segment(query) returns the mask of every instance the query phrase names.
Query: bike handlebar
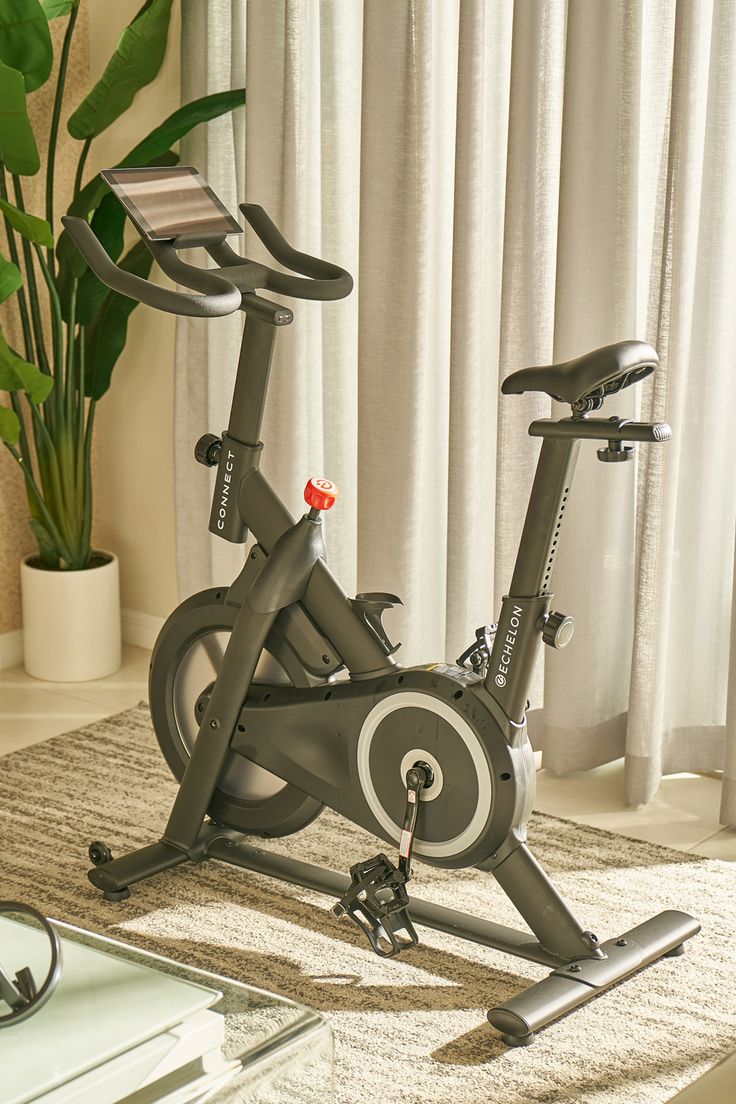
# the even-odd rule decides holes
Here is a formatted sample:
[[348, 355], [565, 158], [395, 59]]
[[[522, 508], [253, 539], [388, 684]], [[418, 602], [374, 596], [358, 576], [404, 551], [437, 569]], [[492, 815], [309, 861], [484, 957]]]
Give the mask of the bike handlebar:
[[64, 216], [62, 222], [72, 240], [92, 271], [105, 285], [127, 296], [165, 312], [195, 317], [221, 317], [232, 313], [240, 307], [242, 299], [241, 293], [236, 286], [215, 272], [195, 268], [180, 261], [173, 247], [167, 243], [149, 243], [155, 246], [151, 251], [166, 272], [202, 294], [191, 295], [166, 288], [122, 269], [113, 262], [86, 221], [78, 217]]
[[278, 263], [301, 275], [295, 276], [268, 269], [268, 289], [279, 293], [310, 300], [337, 300], [349, 295], [353, 287], [353, 280], [349, 273], [335, 264], [298, 251], [289, 244], [261, 205], [241, 203], [239, 208], [267, 250]]
[[195, 317], [218, 317], [230, 314], [251, 301], [255, 309], [258, 297], [253, 295], [257, 287], [302, 299], [327, 301], [343, 298], [352, 291], [353, 281], [349, 273], [336, 265], [298, 251], [288, 243], [262, 207], [243, 203], [239, 208], [274, 260], [298, 275], [278, 271], [240, 256], [231, 249], [223, 235], [191, 242], [192, 246], [201, 244], [222, 267], [217, 270], [201, 269], [182, 261], [177, 254], [177, 248], [187, 248], [186, 238], [163, 241], [144, 239], [146, 245], [164, 272], [177, 282], [191, 288], [199, 294], [188, 294], [163, 287], [121, 268], [112, 260], [86, 220], [71, 216], [62, 216], [62, 224], [90, 268], [103, 283], [114, 290], [164, 312]]

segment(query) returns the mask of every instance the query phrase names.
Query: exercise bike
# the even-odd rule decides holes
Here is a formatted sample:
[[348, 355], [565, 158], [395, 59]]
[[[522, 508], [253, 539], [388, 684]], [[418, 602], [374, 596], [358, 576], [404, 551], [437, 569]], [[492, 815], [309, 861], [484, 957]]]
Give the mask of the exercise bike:
[[[659, 360], [652, 346], [638, 341], [622, 341], [565, 363], [516, 371], [503, 382], [504, 395], [539, 391], [571, 406], [570, 417], [535, 419], [528, 433], [543, 440], [514, 572], [497, 624], [482, 626], [458, 662], [401, 667], [382, 618], [400, 600], [390, 592], [346, 596], [326, 565], [320, 515], [334, 504], [338, 489], [327, 479], [310, 479], [304, 492], [309, 511], [295, 521], [260, 471], [261, 424], [276, 333], [293, 320], [292, 310], [261, 295], [261, 290], [300, 299], [337, 300], [351, 293], [352, 279], [344, 269], [292, 249], [260, 206], [244, 204], [239, 208], [280, 270], [239, 256], [225, 240], [242, 229], [193, 168], [115, 169], [103, 173], [161, 270], [191, 293], [161, 287], [114, 265], [86, 221], [67, 216], [63, 224], [89, 266], [105, 285], [159, 310], [209, 318], [243, 310], [246, 318], [228, 428], [220, 436], [205, 434], [194, 448], [198, 463], [217, 469], [209, 531], [235, 544], [256, 537], [240, 574], [231, 585], [208, 589], [185, 600], [168, 618], [155, 644], [150, 669], [150, 709], [158, 743], [180, 786], [161, 840], [116, 859], [104, 842], [92, 843], [90, 881], [110, 900], [123, 900], [135, 883], [181, 864], [215, 859], [336, 897], [334, 912], [354, 920], [377, 954], [390, 957], [417, 943], [416, 924], [438, 929], [544, 965], [551, 974], [487, 1013], [509, 1045], [527, 1045], [540, 1028], [662, 956], [679, 954], [700, 925], [686, 913], [668, 910], [605, 942], [578, 922], [526, 845], [526, 826], [535, 798], [535, 764], [526, 729], [527, 696], [539, 643], [562, 649], [573, 635], [573, 618], [551, 609], [551, 577], [581, 440], [599, 441], [598, 458], [607, 463], [631, 461], [635, 442], [662, 443], [672, 436], [668, 425], [593, 416], [607, 397], [653, 373]], [[492, 873], [533, 934], [412, 897], [406, 892], [413, 857], [440, 868], [475, 867]], [[387, 851], [355, 861], [348, 876], [263, 849], [246, 838], [286, 836], [308, 826], [326, 805], [386, 842]], [[199, 246], [215, 261], [217, 268], [198, 268], [178, 255]]]

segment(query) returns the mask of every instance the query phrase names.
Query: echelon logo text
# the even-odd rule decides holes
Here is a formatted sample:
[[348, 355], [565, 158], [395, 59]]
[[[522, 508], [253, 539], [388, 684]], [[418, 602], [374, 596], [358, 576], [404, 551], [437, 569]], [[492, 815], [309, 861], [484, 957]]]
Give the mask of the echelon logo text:
[[509, 626], [506, 632], [497, 673], [494, 680], [497, 686], [502, 687], [506, 685], [513, 652], [520, 625], [521, 616], [523, 612], [522, 607], [514, 604], [509, 621]]

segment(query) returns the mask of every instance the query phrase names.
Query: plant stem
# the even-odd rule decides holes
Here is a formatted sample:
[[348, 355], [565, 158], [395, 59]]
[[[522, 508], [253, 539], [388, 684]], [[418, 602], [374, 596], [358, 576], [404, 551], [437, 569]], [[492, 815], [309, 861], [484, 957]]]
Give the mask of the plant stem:
[[[70, 48], [78, 12], [78, 5], [71, 10], [63, 42], [49, 136], [46, 178], [46, 219], [53, 231], [54, 194], [54, 176], [57, 141]], [[54, 256], [53, 247], [47, 250], [47, 258], [49, 267], [53, 272], [54, 266]]]
[[[26, 271], [26, 278], [31, 309], [31, 317], [36, 349], [36, 362], [41, 371], [47, 374], [51, 374], [44, 343], [43, 330], [38, 298], [38, 292], [31, 248], [29, 243], [23, 237], [22, 247]], [[25, 208], [20, 179], [17, 175], [13, 174], [14, 193], [16, 205], [21, 211], [25, 212]]]
[[88, 558], [91, 551], [90, 543], [91, 535], [93, 498], [91, 472], [91, 450], [96, 402], [92, 399], [89, 405], [85, 438], [84, 465], [84, 483], [85, 493], [84, 497], [85, 513], [82, 548], [86, 550]]
[[32, 474], [24, 463], [23, 458], [16, 448], [4, 441], [5, 446], [21, 467], [27, 486], [35, 502], [45, 526], [65, 561], [69, 563], [73, 562], [67, 545], [52, 518]]
[[73, 198], [77, 196], [81, 190], [82, 185], [81, 183], [84, 170], [92, 139], [91, 137], [87, 137], [84, 141], [80, 155], [75, 176]]
[[[24, 342], [24, 352], [27, 360], [32, 361], [34, 357], [33, 342], [25, 293], [25, 286], [21, 286], [17, 292], [18, 305]], [[14, 230], [6, 216], [4, 216], [4, 222], [11, 260], [20, 270], [20, 260]], [[0, 164], [0, 195], [7, 203], [8, 197], [4, 166]]]
[[21, 454], [25, 464], [31, 467], [31, 455], [26, 428], [23, 416], [23, 412], [19, 394], [16, 392], [10, 392], [11, 405], [20, 423], [20, 437], [19, 441]]
[[78, 280], [73, 277], [69, 299], [69, 316], [67, 325], [66, 365], [65, 378], [66, 422], [73, 434], [74, 431], [73, 418], [73, 403], [75, 387], [74, 370], [74, 361], [77, 293], [78, 289]]
[[64, 515], [64, 498], [56, 443], [51, 437], [44, 421], [41, 417], [36, 404], [29, 402], [36, 431], [36, 443], [39, 462], [43, 459], [45, 466], [45, 474], [42, 479], [45, 495], [53, 505], [53, 509], [60, 522]]
[[53, 349], [53, 364], [55, 409], [58, 429], [63, 426], [64, 413], [63, 374], [64, 357], [63, 352], [63, 322], [60, 302], [53, 278], [45, 260], [40, 246], [34, 244], [34, 250], [48, 290], [51, 313]]
[[85, 419], [85, 327], [79, 326], [78, 349], [79, 378], [77, 385], [77, 399], [76, 416], [74, 428], [74, 438], [77, 442], [76, 475], [77, 498], [82, 504], [82, 510], [85, 510], [85, 450], [86, 446]]
[[59, 297], [51, 272], [47, 264], [40, 246], [34, 244], [34, 250], [48, 290], [51, 310], [54, 363], [54, 374], [58, 376], [58, 382], [61, 383], [64, 362], [63, 347], [63, 322]]
[[53, 277], [46, 263], [40, 245], [34, 245], [35, 254], [39, 261], [49, 294], [51, 309], [51, 321], [54, 344], [54, 382], [56, 406], [56, 423], [54, 437], [54, 449], [57, 468], [61, 511], [57, 512], [58, 522], [64, 529], [67, 542], [76, 554], [75, 563], [78, 559], [78, 542], [74, 542], [74, 531], [79, 532], [79, 523], [75, 528], [74, 519], [76, 500], [76, 481], [74, 477], [74, 451], [72, 443], [71, 404], [64, 401], [64, 373], [64, 324], [62, 318], [62, 308]]

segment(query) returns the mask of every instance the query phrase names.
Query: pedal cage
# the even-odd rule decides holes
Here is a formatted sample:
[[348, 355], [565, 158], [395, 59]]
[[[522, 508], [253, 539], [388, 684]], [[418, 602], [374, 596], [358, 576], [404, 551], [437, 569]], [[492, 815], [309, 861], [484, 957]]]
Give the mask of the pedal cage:
[[366, 935], [375, 953], [382, 957], [393, 957], [408, 947], [418, 945], [418, 936], [409, 916], [405, 874], [396, 867], [382, 852], [370, 859], [354, 864], [350, 869], [352, 881], [348, 891], [332, 909], [336, 916], [348, 915]]

